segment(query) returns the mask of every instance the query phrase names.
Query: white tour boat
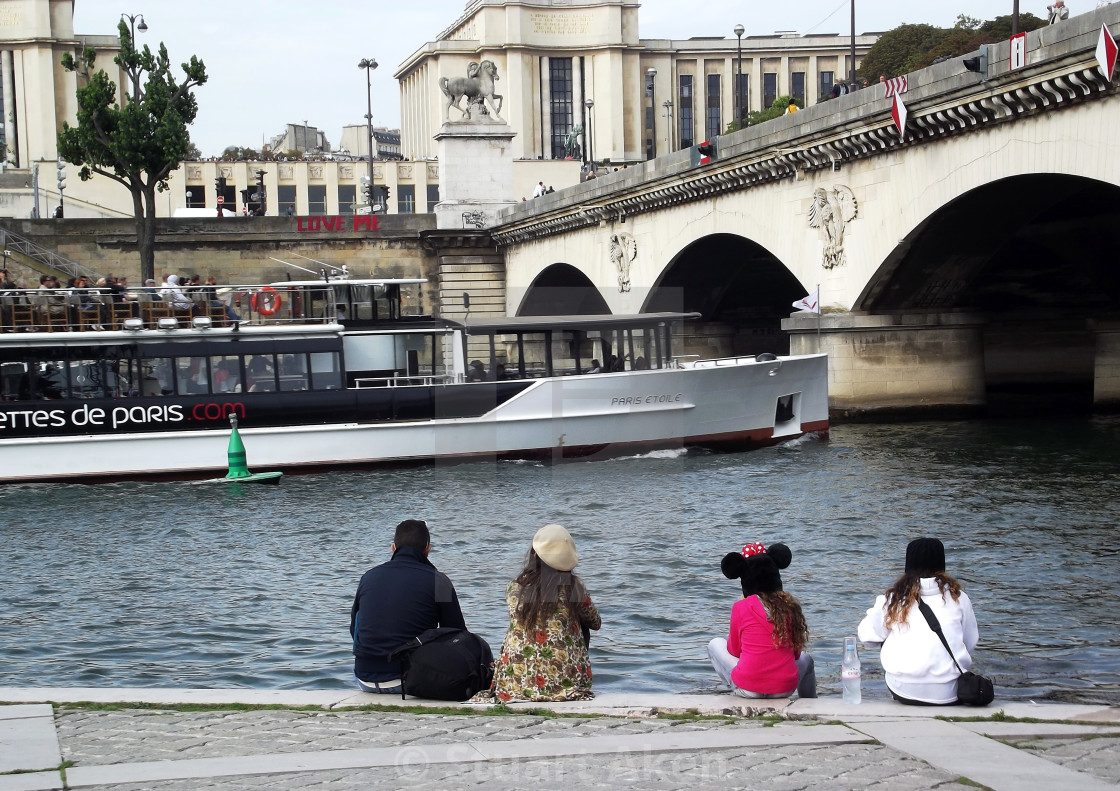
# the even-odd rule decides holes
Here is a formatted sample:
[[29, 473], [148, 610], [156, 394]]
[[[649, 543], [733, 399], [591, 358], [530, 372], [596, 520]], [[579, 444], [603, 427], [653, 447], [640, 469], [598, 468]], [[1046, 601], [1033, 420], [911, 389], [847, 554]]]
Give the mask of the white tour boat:
[[[210, 478], [226, 469], [231, 414], [236, 415], [251, 468], [294, 472], [450, 459], [539, 458], [553, 461], [604, 457], [686, 445], [728, 450], [746, 449], [828, 430], [826, 355], [735, 357], [708, 360], [676, 351], [681, 329], [699, 315], [676, 313], [512, 318], [472, 317], [460, 322], [415, 315], [421, 279], [372, 279], [290, 282], [190, 294], [197, 304], [183, 309], [141, 293], [133, 300], [99, 296], [100, 306], [69, 295], [62, 311], [39, 290], [4, 295], [0, 340], [0, 482]], [[243, 320], [231, 321], [226, 304]]]

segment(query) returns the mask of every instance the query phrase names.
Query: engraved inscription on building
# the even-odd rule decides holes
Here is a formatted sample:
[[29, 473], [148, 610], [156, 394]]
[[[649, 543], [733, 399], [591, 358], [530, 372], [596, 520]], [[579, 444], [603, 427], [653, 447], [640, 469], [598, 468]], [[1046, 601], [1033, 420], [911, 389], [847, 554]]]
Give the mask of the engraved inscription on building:
[[530, 16], [534, 32], [540, 34], [565, 36], [586, 35], [591, 32], [592, 23], [590, 14], [577, 13], [552, 14], [541, 12], [533, 12]]

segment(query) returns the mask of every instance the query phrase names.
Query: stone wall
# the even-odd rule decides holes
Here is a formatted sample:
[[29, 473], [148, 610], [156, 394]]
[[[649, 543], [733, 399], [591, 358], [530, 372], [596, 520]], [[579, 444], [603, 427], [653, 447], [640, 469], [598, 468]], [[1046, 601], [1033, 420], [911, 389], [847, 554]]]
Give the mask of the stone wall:
[[[155, 265], [157, 279], [167, 274], [215, 276], [223, 283], [255, 283], [318, 278], [320, 269], [347, 266], [351, 277], [426, 277], [434, 286], [425, 290], [425, 310], [437, 307], [438, 250], [424, 239], [434, 228], [434, 215], [419, 215], [378, 215], [376, 231], [353, 227], [365, 219], [352, 217], [269, 217], [156, 220]], [[139, 259], [135, 244], [135, 223], [131, 220], [6, 220], [6, 228], [101, 274], [127, 275], [132, 285], [139, 285]], [[307, 229], [313, 220], [318, 224], [314, 230]], [[480, 244], [490, 245], [486, 234]]]
[[783, 329], [791, 331], [791, 354], [807, 354], [822, 351], [829, 355], [829, 410], [839, 417], [870, 413], [964, 415], [981, 411], [985, 403], [984, 347], [981, 323], [975, 317], [959, 314], [884, 315], [874, 316], [839, 313], [822, 316], [818, 336], [816, 315], [806, 313], [782, 321]]

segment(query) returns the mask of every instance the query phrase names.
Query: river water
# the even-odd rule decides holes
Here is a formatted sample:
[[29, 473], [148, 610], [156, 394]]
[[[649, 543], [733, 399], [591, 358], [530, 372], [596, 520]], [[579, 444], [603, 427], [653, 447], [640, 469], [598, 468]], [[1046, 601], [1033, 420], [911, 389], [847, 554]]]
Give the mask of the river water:
[[[901, 570], [906, 542], [917, 535], [936, 535], [946, 542], [949, 567], [973, 599], [981, 632], [977, 669], [995, 677], [999, 697], [1120, 703], [1120, 645], [1113, 598], [1120, 578], [1115, 515], [1120, 498], [1120, 418], [1095, 418], [1054, 422], [1002, 421], [834, 426], [830, 440], [810, 439], [744, 454], [664, 452], [624, 459], [553, 466], [509, 462], [286, 477], [280, 487], [135, 483], [93, 486], [19, 485], [0, 488], [0, 685], [338, 688], [351, 685], [348, 621], [353, 591], [362, 572], [387, 558], [393, 526], [404, 517], [424, 518], [433, 529], [432, 561], [453, 578], [469, 625], [498, 648], [506, 625], [503, 589], [517, 571], [537, 527], [553, 520], [570, 528], [581, 552], [578, 570], [600, 609], [604, 626], [591, 642], [596, 690], [714, 692], [719, 685], [703, 650], [708, 638], [724, 633], [739, 584], [721, 577], [719, 559], [748, 541], [785, 542], [793, 549], [793, 564], [783, 574], [786, 589], [801, 599], [809, 622], [822, 694], [837, 694], [843, 639]], [[863, 651], [865, 696], [886, 697], [877, 653]]]

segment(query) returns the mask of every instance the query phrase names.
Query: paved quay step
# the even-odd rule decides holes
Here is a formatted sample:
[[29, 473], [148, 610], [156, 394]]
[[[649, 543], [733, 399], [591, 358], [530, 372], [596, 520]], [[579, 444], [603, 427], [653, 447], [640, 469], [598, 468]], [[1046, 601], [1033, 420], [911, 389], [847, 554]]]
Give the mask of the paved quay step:
[[788, 725], [784, 727], [744, 731], [604, 736], [593, 739], [523, 739], [511, 741], [476, 741], [426, 745], [414, 744], [392, 747], [160, 761], [70, 768], [67, 772], [68, 788], [129, 783], [150, 783], [173, 780], [270, 775], [346, 769], [393, 768], [411, 764], [429, 767], [445, 764], [457, 765], [503, 761], [528, 761], [575, 757], [676, 752], [697, 752], [733, 748], [758, 748], [797, 745], [830, 745], [873, 741], [843, 725]]
[[[771, 713], [786, 717], [851, 720], [867, 717], [912, 718], [957, 717], [989, 717], [1000, 712], [1010, 718], [1109, 723], [1120, 723], [1120, 709], [1103, 706], [998, 700], [987, 708], [903, 706], [892, 701], [866, 701], [858, 705], [846, 704], [839, 698], [791, 699], [747, 699], [730, 694], [653, 694], [599, 693], [592, 700], [548, 703], [510, 703], [509, 709], [542, 709], [565, 714], [592, 714], [626, 717], [646, 717], [661, 714], [692, 713], [711, 715], [754, 716]], [[485, 705], [426, 700], [345, 690], [275, 690], [247, 689], [0, 687], [0, 703], [142, 703], [148, 705], [269, 705], [339, 709], [374, 705], [389, 706], [484, 709]]]
[[[351, 788], [380, 778], [391, 784], [421, 772], [446, 786], [487, 784], [488, 779], [505, 779], [494, 790], [522, 788], [528, 776], [583, 778], [595, 767], [614, 791], [687, 781], [698, 786], [748, 766], [764, 788], [768, 777], [781, 787], [861, 789], [869, 785], [962, 791], [961, 777], [997, 791], [1110, 788], [1117, 781], [1120, 710], [1096, 706], [1011, 702], [981, 710], [907, 707], [886, 700], [849, 705], [838, 699], [752, 701], [726, 694], [692, 695], [635, 695], [604, 693], [589, 701], [511, 706], [577, 715], [607, 714], [609, 719], [481, 717], [487, 707], [407, 699], [408, 707], [460, 708], [465, 717], [418, 718], [406, 712], [357, 712], [363, 705], [401, 706], [400, 697], [333, 691], [48, 688], [0, 688], [0, 718], [0, 756], [12, 756], [10, 767], [27, 773], [0, 775], [0, 791], [61, 790], [60, 755], [76, 762], [66, 770], [66, 788], [184, 791], [204, 785], [224, 791], [258, 785], [272, 789]], [[196, 704], [298, 706], [302, 711], [283, 710], [153, 712], [127, 709], [130, 702], [157, 707]], [[657, 720], [650, 715], [691, 711], [708, 714], [777, 714], [787, 721]], [[53, 710], [47, 703], [95, 702], [124, 704], [124, 711]], [[1037, 742], [1022, 750], [997, 741], [1052, 739], [1085, 746], [1079, 752]], [[999, 715], [1009, 718], [1034, 718], [1044, 722], [993, 720], [948, 722], [935, 717]], [[632, 773], [631, 782], [618, 784], [619, 771]], [[361, 735], [372, 724], [378, 732]]]

